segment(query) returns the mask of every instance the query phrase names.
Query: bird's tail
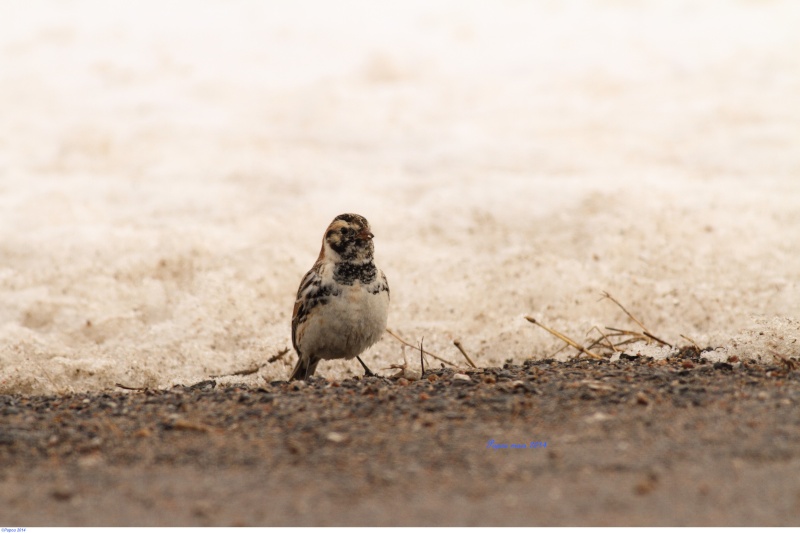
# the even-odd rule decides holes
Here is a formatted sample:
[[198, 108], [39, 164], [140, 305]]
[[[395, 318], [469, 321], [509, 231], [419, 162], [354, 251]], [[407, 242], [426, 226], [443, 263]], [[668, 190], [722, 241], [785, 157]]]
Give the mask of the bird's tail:
[[289, 379], [290, 381], [300, 379], [305, 380], [314, 374], [319, 360], [310, 361], [309, 358], [299, 356], [298, 361]]

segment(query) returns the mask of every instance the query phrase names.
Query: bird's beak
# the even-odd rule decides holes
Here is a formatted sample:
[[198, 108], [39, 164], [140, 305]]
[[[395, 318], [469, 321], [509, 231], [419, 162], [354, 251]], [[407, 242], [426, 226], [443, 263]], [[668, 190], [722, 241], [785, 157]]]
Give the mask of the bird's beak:
[[360, 233], [356, 234], [356, 238], [360, 240], [369, 240], [373, 239], [374, 235], [367, 229], [363, 229]]

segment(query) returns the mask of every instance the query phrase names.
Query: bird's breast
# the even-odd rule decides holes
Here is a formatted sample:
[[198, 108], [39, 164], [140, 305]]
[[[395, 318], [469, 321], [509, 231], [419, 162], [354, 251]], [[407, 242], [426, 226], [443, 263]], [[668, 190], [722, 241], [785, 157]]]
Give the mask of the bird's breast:
[[328, 298], [325, 304], [319, 306], [304, 325], [301, 344], [303, 353], [313, 353], [319, 358], [325, 359], [354, 357], [379, 340], [387, 324], [389, 301], [388, 291], [371, 292], [371, 287], [356, 282], [351, 285], [340, 287], [341, 291], [338, 295]]

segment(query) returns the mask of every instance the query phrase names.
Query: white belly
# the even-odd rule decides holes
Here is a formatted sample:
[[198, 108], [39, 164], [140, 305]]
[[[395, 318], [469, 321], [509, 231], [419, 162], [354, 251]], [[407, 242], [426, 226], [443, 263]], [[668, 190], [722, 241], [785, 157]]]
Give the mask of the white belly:
[[354, 285], [345, 287], [341, 295], [329, 299], [327, 303], [319, 307], [307, 320], [299, 342], [299, 347], [304, 356], [322, 359], [354, 358], [379, 340], [387, 324], [389, 298], [388, 292], [384, 291], [377, 294], [372, 294], [365, 290], [357, 281]]

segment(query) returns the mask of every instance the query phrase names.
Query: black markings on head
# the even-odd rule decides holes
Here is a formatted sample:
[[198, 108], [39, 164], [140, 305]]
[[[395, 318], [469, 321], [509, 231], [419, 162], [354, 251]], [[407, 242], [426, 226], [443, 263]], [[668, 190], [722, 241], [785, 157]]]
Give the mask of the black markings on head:
[[353, 247], [351, 242], [334, 233], [327, 241], [332, 249], [343, 258], [347, 258], [354, 254], [348, 252]]
[[347, 261], [371, 259], [374, 247], [370, 239], [364, 239], [356, 236], [364, 230], [369, 230], [369, 224], [365, 218], [355, 214], [342, 214], [335, 218], [329, 227], [325, 235], [325, 240], [333, 251], [337, 253], [341, 259]]
[[347, 214], [342, 214], [336, 217], [333, 221], [341, 220], [348, 223], [356, 223], [364, 227], [368, 227], [369, 224], [365, 218], [361, 216], [356, 214], [346, 213]]

